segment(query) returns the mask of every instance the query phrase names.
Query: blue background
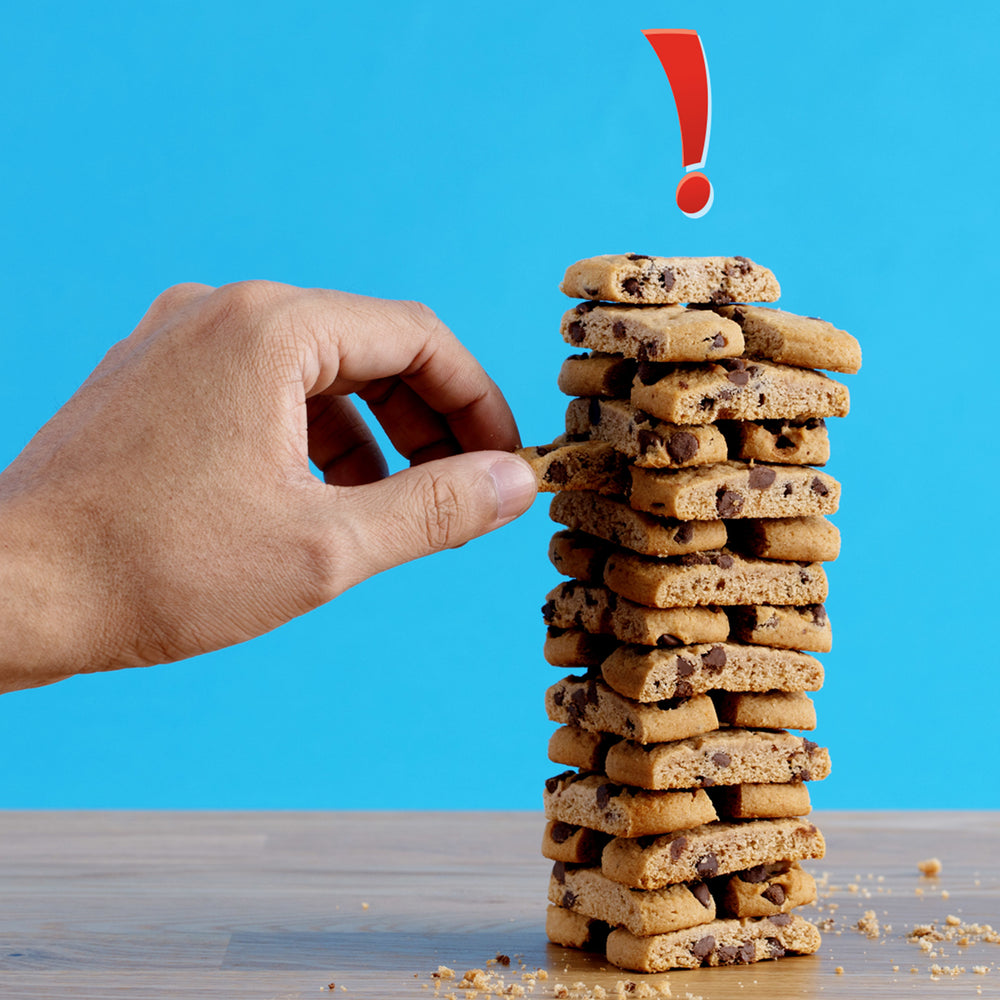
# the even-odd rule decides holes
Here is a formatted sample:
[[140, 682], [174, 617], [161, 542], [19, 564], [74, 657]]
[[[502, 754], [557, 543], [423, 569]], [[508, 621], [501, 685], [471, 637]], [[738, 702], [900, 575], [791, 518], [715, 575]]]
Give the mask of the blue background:
[[[167, 285], [258, 277], [428, 302], [477, 355], [508, 395], [527, 443], [545, 443], [561, 430], [565, 400], [555, 388], [564, 300], [556, 288], [567, 263], [596, 253], [745, 254], [777, 272], [788, 310], [823, 316], [858, 335], [866, 352], [863, 373], [849, 378], [854, 412], [833, 427], [833, 473], [844, 483], [842, 558], [830, 568], [835, 647], [829, 655], [817, 737], [834, 750], [834, 776], [813, 788], [815, 805], [848, 808], [1000, 807], [996, 762], [996, 475], [993, 293], [998, 269], [996, 6], [984, 4], [654, 4], [639, 12], [603, 2], [355, 3], [171, 2], [7, 5], [0, 47], [4, 413], [0, 457], [6, 464]], [[324, 608], [252, 643], [177, 665], [87, 677], [0, 698], [1, 805], [19, 807], [535, 808], [548, 764], [542, 690], [561, 674], [542, 661], [539, 605], [558, 578], [544, 557], [551, 526], [543, 498], [528, 515], [498, 534], [370, 580]], [[697, 28], [709, 57], [714, 119], [706, 169], [716, 188], [715, 206], [702, 220], [685, 220], [672, 201], [682, 171], [677, 121], [667, 80], [640, 29]]]

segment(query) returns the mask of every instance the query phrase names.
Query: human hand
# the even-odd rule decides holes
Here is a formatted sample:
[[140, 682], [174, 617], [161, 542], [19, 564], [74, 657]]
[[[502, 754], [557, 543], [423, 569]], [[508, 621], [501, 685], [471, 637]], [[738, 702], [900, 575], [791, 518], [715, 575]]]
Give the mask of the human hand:
[[[307, 612], [375, 573], [428, 553], [462, 544], [523, 514], [535, 495], [535, 477], [526, 462], [508, 452], [520, 444], [514, 420], [501, 393], [470, 354], [425, 306], [262, 282], [245, 282], [216, 289], [195, 283], [173, 287], [159, 296], [131, 335], [113, 347], [85, 383], [0, 477], [0, 543], [4, 548], [0, 597], [0, 691], [37, 686], [75, 673], [171, 661], [242, 642]], [[390, 477], [378, 446], [348, 396], [363, 398], [411, 467]], [[310, 472], [309, 458], [323, 471], [324, 484]]]

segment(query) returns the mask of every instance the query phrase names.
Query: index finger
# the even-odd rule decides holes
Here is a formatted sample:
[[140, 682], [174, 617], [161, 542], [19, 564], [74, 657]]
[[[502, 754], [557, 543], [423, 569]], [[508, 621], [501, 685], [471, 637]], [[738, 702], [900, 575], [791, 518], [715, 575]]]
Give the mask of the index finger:
[[512, 450], [521, 444], [515, 421], [502, 392], [474, 357], [428, 307], [419, 303], [376, 299], [325, 290], [311, 291], [312, 305], [296, 323], [298, 338], [306, 352], [303, 357], [303, 381], [307, 395], [365, 393], [374, 382], [398, 378], [413, 392], [404, 414], [395, 415], [391, 407], [384, 407], [378, 415], [391, 438], [402, 429], [394, 424], [406, 419], [410, 437], [423, 437], [422, 424], [427, 425], [427, 433], [441, 437], [434, 429], [443, 418], [462, 450]]

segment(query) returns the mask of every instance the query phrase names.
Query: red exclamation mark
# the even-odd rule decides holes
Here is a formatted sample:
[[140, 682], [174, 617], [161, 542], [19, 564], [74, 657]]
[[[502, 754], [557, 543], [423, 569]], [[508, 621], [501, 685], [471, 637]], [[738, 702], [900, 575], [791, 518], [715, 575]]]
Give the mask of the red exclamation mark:
[[643, 32], [655, 51], [667, 75], [678, 112], [682, 143], [682, 158], [686, 173], [676, 188], [676, 202], [683, 213], [693, 219], [706, 214], [713, 203], [714, 194], [710, 180], [697, 169], [705, 165], [711, 125], [711, 95], [707, 63], [701, 41], [696, 31], [683, 29], [662, 29]]

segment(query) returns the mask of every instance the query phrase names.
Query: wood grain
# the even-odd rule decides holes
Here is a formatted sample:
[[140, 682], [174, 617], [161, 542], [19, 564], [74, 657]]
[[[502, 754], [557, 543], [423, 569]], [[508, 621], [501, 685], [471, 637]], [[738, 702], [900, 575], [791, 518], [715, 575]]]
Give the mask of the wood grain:
[[[1000, 923], [1000, 815], [993, 813], [818, 813], [814, 818], [828, 838], [828, 858], [811, 867], [837, 887], [811, 915], [836, 921], [817, 956], [739, 967], [643, 977], [610, 968], [601, 959], [547, 945], [543, 930], [548, 863], [537, 854], [543, 819], [535, 813], [8, 813], [0, 813], [0, 994], [6, 1000], [108, 1000], [112, 998], [314, 998], [333, 980], [346, 1000], [384, 1000], [434, 996], [430, 973], [441, 963], [464, 973], [502, 952], [515, 957], [506, 980], [518, 977], [521, 963], [551, 973], [532, 995], [551, 997], [556, 983], [613, 986], [622, 978], [670, 984], [675, 998], [689, 991], [708, 1000], [782, 1000], [793, 997], [1000, 997], [1000, 945], [947, 946], [944, 955], [932, 959], [904, 939], [911, 926], [956, 915], [966, 922]], [[851, 928], [867, 909], [893, 930], [872, 941]], [[920, 876], [915, 863], [928, 856], [940, 857], [944, 869], [936, 880]], [[965, 966], [965, 974], [931, 978], [934, 963]], [[987, 966], [987, 975], [975, 975], [972, 966]]]

